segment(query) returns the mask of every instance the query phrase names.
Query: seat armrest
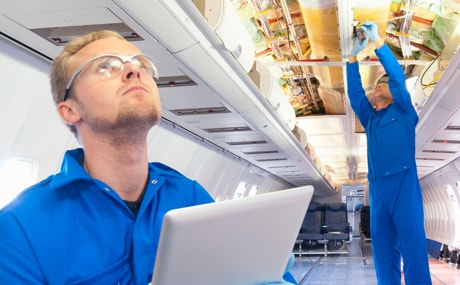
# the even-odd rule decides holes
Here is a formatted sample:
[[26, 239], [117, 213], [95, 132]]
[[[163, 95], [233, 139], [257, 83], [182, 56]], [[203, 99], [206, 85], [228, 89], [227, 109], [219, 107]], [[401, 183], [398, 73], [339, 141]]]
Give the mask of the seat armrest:
[[321, 234], [323, 234], [328, 233], [328, 226], [327, 225], [323, 225], [322, 227], [321, 225]]

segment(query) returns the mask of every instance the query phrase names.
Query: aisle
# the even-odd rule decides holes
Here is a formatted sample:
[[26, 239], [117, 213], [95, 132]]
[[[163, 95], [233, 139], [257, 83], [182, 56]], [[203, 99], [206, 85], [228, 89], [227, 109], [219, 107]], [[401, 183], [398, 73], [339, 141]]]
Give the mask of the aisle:
[[[350, 243], [345, 245], [341, 250], [342, 253], [334, 254], [329, 252], [327, 256], [323, 254], [311, 254], [296, 256], [296, 261], [291, 271], [297, 281], [301, 285], [377, 285], [377, 283], [372, 255], [371, 242], [356, 238]], [[460, 285], [460, 270], [444, 262], [429, 257], [431, 277], [432, 276], [432, 285]], [[345, 251], [349, 253], [343, 253]]]

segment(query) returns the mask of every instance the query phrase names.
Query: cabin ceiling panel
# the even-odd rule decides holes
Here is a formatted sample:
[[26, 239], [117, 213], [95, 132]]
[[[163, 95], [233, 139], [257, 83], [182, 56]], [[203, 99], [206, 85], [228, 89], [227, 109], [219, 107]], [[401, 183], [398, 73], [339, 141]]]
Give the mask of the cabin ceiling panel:
[[[460, 109], [456, 109], [452, 114], [446, 121], [442, 128], [447, 130], [458, 131], [460, 132]], [[454, 95], [453, 97], [455, 97]]]
[[265, 135], [259, 131], [254, 130], [254, 131], [242, 133], [216, 133], [210, 135], [213, 139], [222, 141], [229, 144], [236, 148], [253, 147], [257, 148], [261, 147], [265, 147], [265, 145], [271, 145], [276, 146], [268, 139], [267, 139]]
[[[149, 46], [143, 47], [141, 40], [136, 42], [133, 42], [143, 53], [151, 58], [155, 64], [157, 68], [159, 75], [161, 81], [161, 78], [177, 76], [184, 76], [186, 75], [190, 77], [196, 82], [196, 79], [191, 72], [187, 70], [183, 64], [174, 56], [169, 52], [163, 48], [159, 49], [151, 50], [152, 46], [147, 44]], [[162, 94], [169, 88], [163, 88], [160, 92]], [[154, 45], [158, 47], [158, 44]], [[182, 88], [180, 87], [174, 87], [177, 88]]]
[[[122, 23], [121, 19], [114, 14], [108, 7], [87, 7], [83, 4], [80, 8], [76, 7], [73, 9], [67, 9], [65, 6], [60, 8], [54, 6], [51, 10], [50, 7], [44, 7], [40, 5], [37, 7], [29, 7], [28, 11], [14, 12], [10, 12], [6, 14], [7, 17], [24, 26], [29, 29], [35, 29], [55, 27], [77, 26], [96, 25]], [[35, 6], [41, 2], [35, 1]], [[84, 0], [79, 2], [84, 3]]]
[[460, 144], [460, 130], [447, 130], [442, 128], [438, 131], [437, 131], [434, 137], [434, 140], [438, 141], [439, 140], [454, 141], [458, 141]]
[[445, 162], [449, 160], [452, 156], [450, 153], [444, 153], [441, 151], [423, 151], [419, 153], [416, 156], [417, 159], [426, 159], [430, 160], [443, 161]]
[[[128, 15], [117, 5], [112, 1], [105, 1], [101, 0], [95, 1], [86, 0], [78, 1], [60, 1], [56, 0], [36, 1], [2, 1], [1, 6], [3, 17], [0, 17], [1, 30], [14, 39], [40, 52], [49, 58], [55, 58], [63, 47], [61, 45], [75, 36], [84, 33], [105, 28], [128, 27], [136, 35], [143, 39], [135, 43], [141, 50], [150, 51], [160, 51], [165, 49], [157, 41], [132, 18]], [[120, 34], [126, 31], [120, 30]]]
[[417, 133], [416, 140], [416, 146], [418, 150], [421, 147], [426, 143], [430, 143], [434, 136], [434, 135], [448, 119], [448, 115], [446, 115], [445, 109], [435, 108], [431, 114], [429, 120], [423, 120], [423, 116], [421, 119], [421, 122], [418, 124], [416, 132]]
[[252, 160], [253, 161], [265, 162], [268, 161], [276, 161], [280, 160], [282, 163], [282, 165], [285, 165], [288, 160], [285, 154], [283, 153], [278, 152], [276, 153], [271, 153], [256, 155], [248, 155], [246, 156], [247, 158]]
[[274, 153], [281, 153], [280, 151], [276, 149], [276, 147], [268, 145], [269, 146], [261, 146], [256, 148], [254, 147], [244, 147], [246, 148], [240, 147], [242, 148], [234, 147], [233, 149], [234, 151], [248, 156], [249, 157], [259, 155], [266, 155]]
[[[193, 116], [181, 116], [180, 119], [185, 123], [192, 123], [203, 130], [208, 129], [216, 129], [215, 133], [221, 133], [225, 132], [234, 133], [241, 131], [243, 133], [248, 132], [254, 130], [247, 121], [237, 114], [231, 113], [226, 113], [224, 114], [195, 115]], [[223, 129], [220, 131], [217, 129]]]
[[424, 145], [422, 149], [420, 149], [421, 152], [426, 151], [440, 151], [438, 150], [449, 152], [456, 152], [460, 151], [460, 143], [457, 144], [453, 143], [446, 143], [442, 142], [438, 143], [432, 142], [433, 143], [428, 143]]
[[220, 107], [225, 105], [222, 103], [222, 99], [216, 95], [213, 91], [208, 88], [197, 85], [197, 86], [180, 87], [160, 88], [159, 90], [163, 107], [169, 110], [181, 109], [198, 108], [203, 108]]
[[416, 161], [417, 166], [424, 167], [428, 167], [432, 169], [432, 170], [436, 170], [437, 169], [445, 164], [443, 160], [434, 159], [420, 158], [419, 159], [417, 156]]

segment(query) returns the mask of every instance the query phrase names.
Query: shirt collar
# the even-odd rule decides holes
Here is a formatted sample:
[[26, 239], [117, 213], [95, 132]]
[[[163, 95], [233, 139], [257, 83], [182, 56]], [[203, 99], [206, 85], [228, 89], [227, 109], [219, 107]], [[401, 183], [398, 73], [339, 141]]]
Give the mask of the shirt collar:
[[50, 186], [53, 188], [59, 188], [64, 186], [74, 181], [79, 180], [93, 180], [89, 175], [84, 169], [82, 165], [84, 154], [82, 147], [77, 149], [69, 150], [65, 153], [61, 167], [60, 172], [55, 175], [52, 180]]
[[[86, 171], [83, 167], [84, 153], [83, 148], [76, 148], [78, 149], [69, 150], [65, 152], [63, 160], [61, 167], [60, 172], [53, 176], [50, 187], [55, 188], [59, 188], [78, 180], [82, 180], [93, 181], [93, 179]], [[163, 177], [170, 175], [174, 173], [173, 175], [179, 175], [175, 171], [171, 172], [170, 168], [162, 169], [165, 167], [161, 164], [157, 165], [149, 163], [149, 183], [158, 186], [162, 184], [165, 178]]]

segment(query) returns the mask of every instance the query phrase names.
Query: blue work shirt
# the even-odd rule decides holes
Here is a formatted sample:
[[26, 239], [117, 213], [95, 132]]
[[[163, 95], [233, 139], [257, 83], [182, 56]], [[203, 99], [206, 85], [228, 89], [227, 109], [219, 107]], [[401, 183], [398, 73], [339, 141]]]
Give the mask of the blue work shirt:
[[385, 44], [375, 51], [389, 78], [389, 88], [394, 100], [388, 107], [382, 109], [377, 112], [369, 102], [364, 90], [362, 86], [358, 62], [351, 63], [347, 63], [348, 89], [348, 94], [352, 108], [366, 130], [368, 153], [368, 177], [369, 181], [373, 181], [383, 179], [388, 176], [403, 172], [409, 170], [415, 171], [416, 167], [415, 160], [415, 127], [418, 122], [418, 117], [411, 102], [410, 95], [407, 91], [404, 72], [392, 53], [388, 46]]
[[83, 158], [83, 149], [76, 149], [66, 152], [60, 172], [27, 189], [0, 211], [0, 284], [46, 284], [50, 285], [77, 284], [140, 284], [145, 285], [150, 282], [153, 270], [163, 216], [168, 210], [212, 202], [214, 200], [203, 187], [162, 163], [149, 163], [149, 179], [137, 217], [131, 211], [115, 191], [103, 182], [90, 177], [81, 165]]

